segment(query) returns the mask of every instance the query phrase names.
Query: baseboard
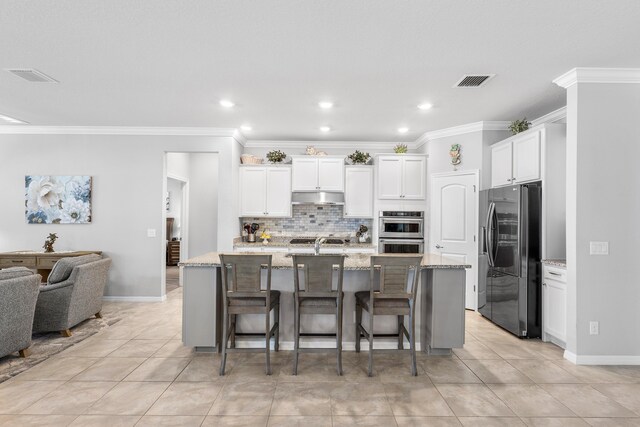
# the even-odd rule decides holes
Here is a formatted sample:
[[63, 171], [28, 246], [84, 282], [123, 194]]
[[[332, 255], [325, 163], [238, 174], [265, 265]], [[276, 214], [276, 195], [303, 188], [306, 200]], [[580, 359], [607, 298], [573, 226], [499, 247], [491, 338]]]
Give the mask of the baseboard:
[[140, 296], [103, 296], [103, 301], [129, 302], [162, 302], [166, 300], [166, 295], [160, 297]]
[[[326, 348], [328, 349], [335, 348], [335, 339], [329, 339], [309, 340], [301, 339], [301, 348]], [[238, 338], [236, 342], [236, 348], [264, 348], [264, 339], [244, 339]], [[374, 342], [374, 350], [390, 350], [397, 349], [397, 340], [393, 338], [393, 341], [383, 341], [382, 339]], [[290, 351], [294, 350], [294, 341], [281, 341], [279, 346], [280, 350], [286, 351]], [[355, 342], [343, 342], [342, 347], [344, 351], [355, 351]], [[368, 351], [368, 343], [366, 340], [362, 340], [361, 345], [361, 351]], [[420, 352], [421, 348], [420, 343], [416, 343], [416, 350]], [[408, 343], [405, 343], [404, 349], [408, 349]], [[271, 343], [271, 347], [273, 350], [273, 340]]]
[[640, 355], [577, 355], [565, 349], [564, 358], [577, 365], [640, 365]]

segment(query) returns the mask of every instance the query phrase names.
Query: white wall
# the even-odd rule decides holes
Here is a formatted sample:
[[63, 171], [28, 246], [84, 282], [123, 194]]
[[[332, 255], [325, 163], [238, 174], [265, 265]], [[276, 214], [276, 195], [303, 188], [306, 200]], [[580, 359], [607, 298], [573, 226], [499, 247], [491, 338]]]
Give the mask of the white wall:
[[[637, 270], [640, 239], [640, 229], [637, 224], [640, 217], [640, 199], [637, 188], [640, 181], [640, 128], [636, 125], [640, 114], [640, 84], [577, 83], [567, 89], [567, 155], [568, 159], [567, 186], [567, 247], [569, 312], [567, 350], [577, 355], [579, 363], [595, 355], [600, 362], [640, 363], [640, 281]], [[606, 256], [593, 256], [589, 254], [589, 241], [608, 241], [610, 254]], [[600, 321], [600, 335], [589, 335], [589, 321]]]
[[191, 153], [189, 157], [189, 225], [188, 250], [189, 256], [195, 256], [209, 252], [213, 252], [217, 250], [218, 223], [217, 219], [218, 215], [218, 154], [212, 153]]
[[[218, 216], [219, 232], [217, 237], [219, 250], [232, 249], [232, 238], [238, 234], [238, 178], [237, 167], [243, 147], [231, 137], [195, 136], [166, 136], [1, 134], [0, 139], [0, 198], [2, 205], [0, 212], [0, 251], [23, 250], [40, 250], [47, 233], [57, 232], [60, 237], [56, 245], [56, 250], [87, 249], [103, 251], [114, 260], [105, 295], [131, 297], [161, 297], [164, 278], [161, 273], [165, 258], [164, 233], [166, 178], [165, 152], [219, 152], [219, 176], [226, 193], [219, 196]], [[30, 174], [49, 175], [93, 175], [92, 223], [85, 225], [48, 225], [26, 224], [24, 213], [24, 176]], [[148, 238], [146, 232], [150, 227], [157, 230], [157, 238]]]

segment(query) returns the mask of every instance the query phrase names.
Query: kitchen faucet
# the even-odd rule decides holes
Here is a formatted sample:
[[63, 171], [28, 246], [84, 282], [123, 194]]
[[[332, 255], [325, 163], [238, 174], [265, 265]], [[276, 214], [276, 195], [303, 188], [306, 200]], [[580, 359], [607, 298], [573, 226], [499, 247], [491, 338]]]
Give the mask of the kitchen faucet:
[[320, 245], [326, 241], [326, 238], [322, 237], [317, 237], [315, 241], [315, 255], [319, 255], [320, 251]]

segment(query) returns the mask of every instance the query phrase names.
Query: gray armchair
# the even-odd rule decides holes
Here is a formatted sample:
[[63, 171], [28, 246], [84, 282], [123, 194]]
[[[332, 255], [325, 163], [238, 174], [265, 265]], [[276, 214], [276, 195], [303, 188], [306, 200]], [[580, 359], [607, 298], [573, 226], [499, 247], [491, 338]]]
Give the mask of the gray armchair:
[[108, 270], [111, 264], [111, 259], [92, 254], [84, 256], [62, 259], [57, 262], [49, 277], [48, 284], [40, 287], [40, 293], [37, 302], [33, 324], [33, 332], [60, 331], [62, 335], [68, 337], [72, 335], [70, 328], [93, 316], [101, 317], [102, 300], [108, 276]]
[[0, 357], [19, 351], [21, 357], [27, 357], [29, 353], [29, 348], [31, 344], [32, 328], [35, 307], [38, 295], [41, 276], [23, 267], [0, 270]]

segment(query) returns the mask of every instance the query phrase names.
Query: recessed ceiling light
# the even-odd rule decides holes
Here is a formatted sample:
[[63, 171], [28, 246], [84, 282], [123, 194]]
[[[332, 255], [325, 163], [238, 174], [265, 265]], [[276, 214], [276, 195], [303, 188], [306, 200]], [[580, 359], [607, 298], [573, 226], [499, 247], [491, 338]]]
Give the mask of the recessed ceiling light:
[[418, 104], [418, 109], [423, 110], [428, 110], [432, 108], [434, 106], [430, 103], [423, 103], [419, 105]]
[[231, 108], [235, 106], [236, 105], [232, 102], [228, 100], [223, 99], [222, 101], [221, 99], [219, 103], [222, 107], [227, 108]]
[[242, 125], [241, 128], [241, 130], [245, 132], [249, 132], [252, 131], [252, 127], [248, 125]]
[[401, 127], [397, 129], [398, 131], [398, 132], [403, 134], [408, 132], [409, 130], [409, 128], [407, 127]]
[[328, 126], [322, 126], [318, 129], [323, 132], [327, 132], [331, 131], [331, 128]]
[[28, 122], [24, 121], [8, 116], [0, 114], [0, 121], [3, 121], [7, 123], [14, 124], [28, 124]]
[[327, 101], [322, 101], [318, 103], [319, 107], [323, 109], [331, 109], [333, 106], [333, 102]]

